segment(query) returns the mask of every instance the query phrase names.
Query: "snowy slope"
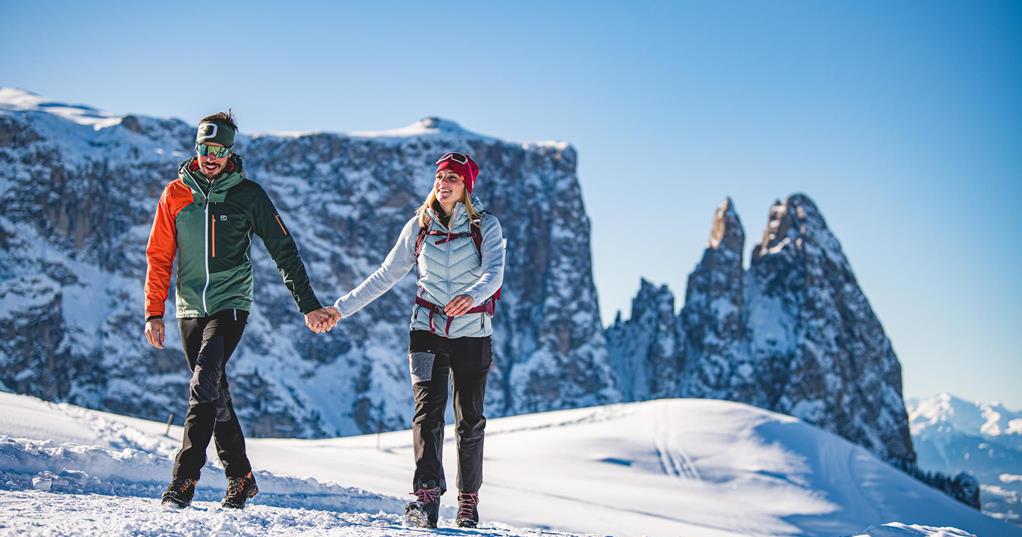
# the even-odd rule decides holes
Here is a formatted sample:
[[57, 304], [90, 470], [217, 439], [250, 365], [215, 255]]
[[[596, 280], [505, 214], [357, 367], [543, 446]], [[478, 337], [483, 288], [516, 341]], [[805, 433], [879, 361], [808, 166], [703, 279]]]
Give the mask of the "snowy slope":
[[[975, 511], [893, 469], [863, 448], [796, 419], [738, 403], [690, 399], [624, 404], [495, 419], [488, 426], [486, 474], [480, 509], [486, 524], [481, 533], [538, 535], [555, 530], [600, 534], [713, 536], [736, 535], [1022, 535], [1022, 531]], [[46, 535], [92, 528], [114, 529], [113, 534], [151, 535], [163, 530], [185, 534], [286, 533], [289, 527], [317, 534], [412, 535], [398, 526], [399, 497], [406, 496], [412, 471], [410, 435], [407, 431], [333, 439], [258, 439], [250, 441], [250, 454], [266, 493], [256, 497], [254, 509], [228, 514], [206, 502], [182, 516], [157, 509], [153, 500], [166, 480], [180, 428], [172, 428], [169, 438], [162, 436], [164, 425], [0, 392], [0, 466], [0, 530], [27, 530], [31, 522]], [[200, 497], [215, 500], [223, 485], [223, 477], [211, 466], [205, 472]], [[447, 494], [446, 525], [454, 512]], [[453, 446], [448, 442], [448, 461], [453, 460]], [[443, 532], [476, 534], [451, 528]], [[446, 468], [453, 483], [455, 468]], [[48, 487], [58, 495], [35, 489]]]

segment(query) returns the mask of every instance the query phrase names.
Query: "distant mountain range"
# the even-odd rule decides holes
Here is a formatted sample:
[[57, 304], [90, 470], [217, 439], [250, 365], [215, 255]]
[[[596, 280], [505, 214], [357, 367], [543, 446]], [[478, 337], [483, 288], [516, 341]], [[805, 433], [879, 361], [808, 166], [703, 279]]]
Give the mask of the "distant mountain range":
[[952, 475], [964, 470], [975, 476], [981, 485], [983, 511], [1022, 525], [1022, 412], [1010, 410], [997, 403], [976, 403], [957, 398], [947, 392], [929, 398], [908, 400], [911, 430], [920, 466]]

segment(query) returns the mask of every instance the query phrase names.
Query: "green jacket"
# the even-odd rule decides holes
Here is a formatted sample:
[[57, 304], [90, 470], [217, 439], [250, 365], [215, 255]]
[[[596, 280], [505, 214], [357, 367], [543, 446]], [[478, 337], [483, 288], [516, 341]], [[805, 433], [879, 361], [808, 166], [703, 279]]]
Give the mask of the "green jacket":
[[301, 312], [307, 313], [321, 307], [314, 293], [294, 240], [263, 188], [245, 177], [240, 157], [232, 155], [224, 172], [210, 183], [198, 169], [195, 157], [180, 164], [178, 178], [168, 184], [159, 201], [147, 249], [148, 263], [145, 286], [146, 320], [163, 316], [175, 253], [177, 257], [176, 313], [178, 318], [208, 316], [226, 309], [250, 310], [253, 298], [253, 275], [250, 252], [253, 233], [261, 238]]

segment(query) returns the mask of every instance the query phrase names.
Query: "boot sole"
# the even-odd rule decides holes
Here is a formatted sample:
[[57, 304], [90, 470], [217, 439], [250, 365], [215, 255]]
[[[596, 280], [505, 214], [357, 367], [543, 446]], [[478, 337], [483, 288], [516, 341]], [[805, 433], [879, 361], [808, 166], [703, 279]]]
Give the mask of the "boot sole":
[[165, 498], [167, 497], [161, 499], [161, 504], [165, 506], [170, 506], [179, 509], [184, 509], [190, 506], [190, 502], [184, 503], [178, 500], [171, 498]]
[[430, 522], [427, 514], [421, 510], [415, 509], [410, 509], [405, 512], [405, 524], [412, 527], [430, 528], [434, 528], [437, 526]]

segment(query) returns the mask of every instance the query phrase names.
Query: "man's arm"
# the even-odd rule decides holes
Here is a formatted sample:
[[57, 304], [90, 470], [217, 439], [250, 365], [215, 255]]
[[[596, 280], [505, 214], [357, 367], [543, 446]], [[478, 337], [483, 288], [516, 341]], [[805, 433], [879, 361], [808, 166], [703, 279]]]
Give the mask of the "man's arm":
[[169, 187], [160, 197], [146, 250], [147, 268], [144, 287], [145, 297], [145, 313], [146, 321], [145, 336], [148, 342], [155, 347], [162, 348], [164, 339], [164, 327], [162, 318], [165, 312], [165, 304], [169, 290], [173, 261], [177, 250], [174, 216], [169, 205]]
[[303, 262], [300, 257], [296, 243], [267, 194], [260, 186], [253, 212], [253, 230], [262, 240], [267, 250], [274, 261], [285, 285], [291, 293], [300, 312], [304, 314], [308, 314], [322, 307], [314, 293]]

